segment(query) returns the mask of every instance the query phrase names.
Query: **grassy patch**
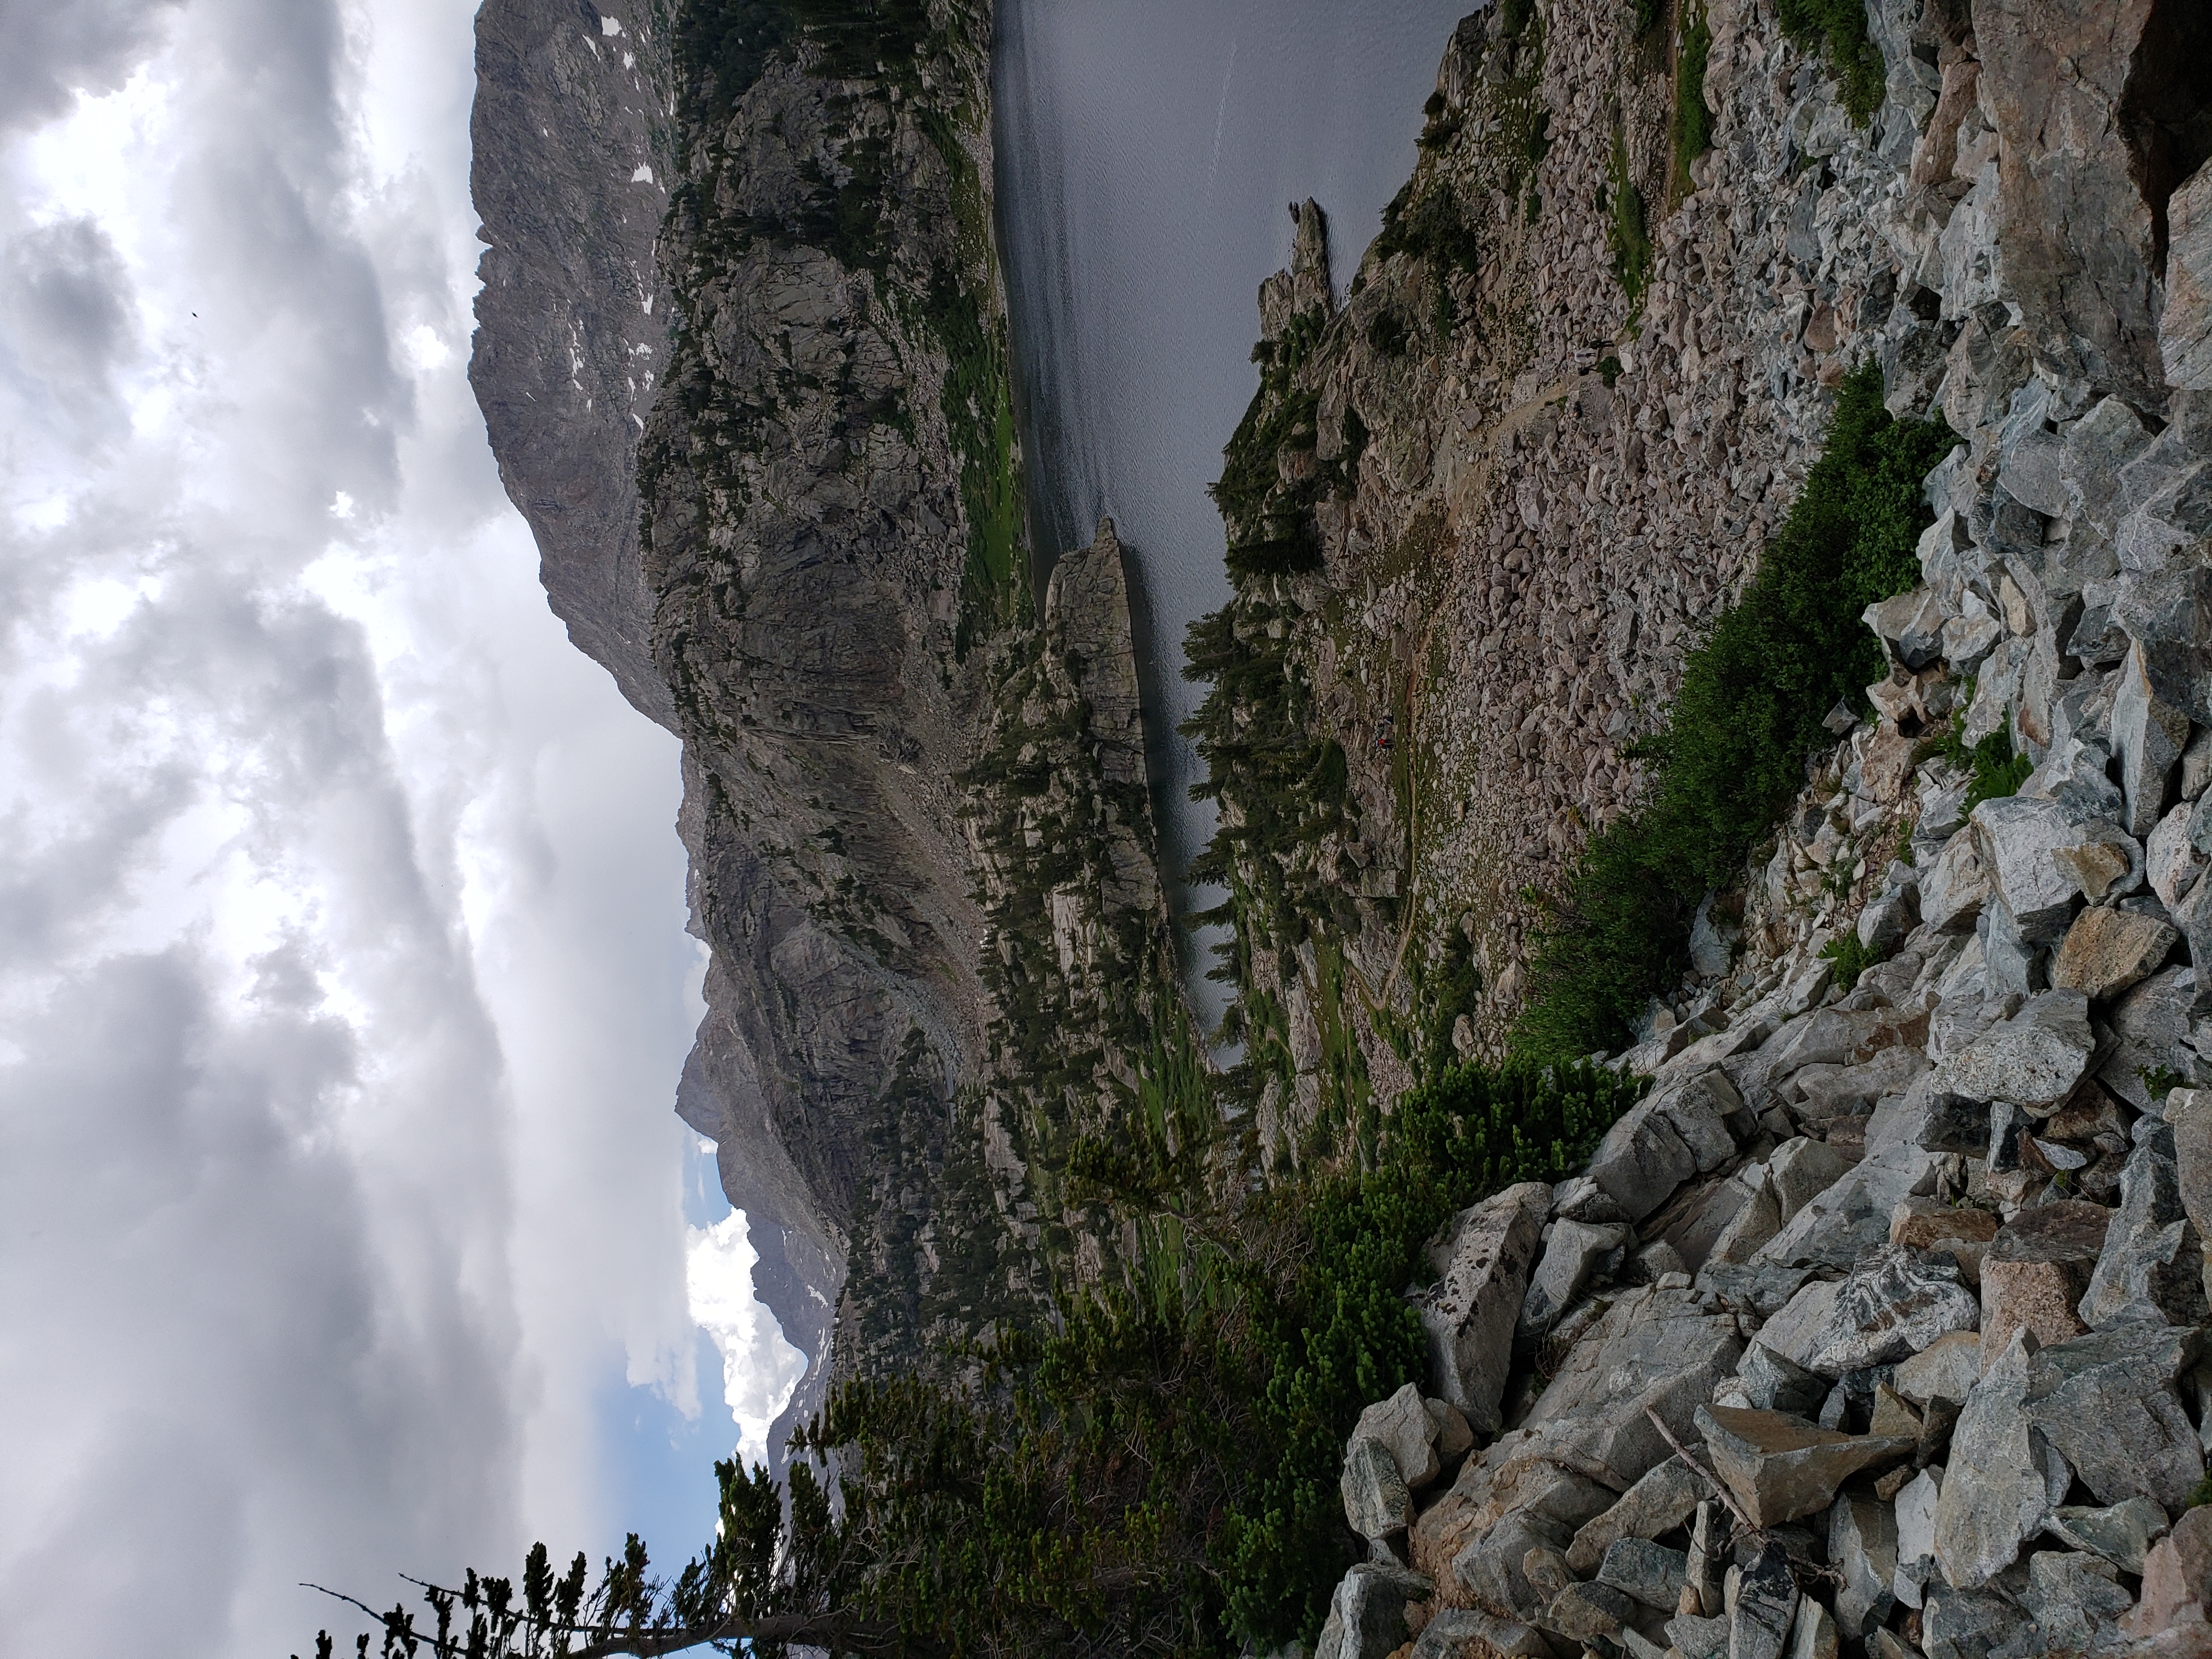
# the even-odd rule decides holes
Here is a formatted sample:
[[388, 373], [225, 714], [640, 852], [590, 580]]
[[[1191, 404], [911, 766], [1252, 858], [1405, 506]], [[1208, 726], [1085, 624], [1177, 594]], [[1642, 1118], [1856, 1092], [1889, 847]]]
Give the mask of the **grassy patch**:
[[1638, 310], [1650, 278], [1653, 254], [1645, 222], [1645, 207], [1642, 193], [1632, 179], [1624, 131], [1616, 121], [1609, 159], [1607, 184], [1599, 205], [1607, 223], [1607, 247], [1614, 273], [1626, 297], [1632, 318]]
[[1864, 126], [1880, 107], [1885, 94], [1886, 70], [1881, 53], [1870, 39], [1863, 0], [1778, 0], [1777, 16], [1786, 35], [1803, 51], [1811, 53], [1824, 50], [1844, 106], [1856, 124]]
[[1685, 967], [1689, 919], [1705, 890], [1730, 882], [1803, 785], [1806, 757], [1833, 743], [1821, 720], [1839, 701], [1858, 707], [1884, 665], [1877, 642], [1859, 620], [1863, 607], [1918, 581], [1915, 545], [1927, 519], [1922, 481], [1956, 440], [1941, 422], [1894, 422], [1882, 407], [1879, 368], [1869, 362], [1844, 382], [1824, 453], [1740, 600], [1723, 611], [1686, 659], [1679, 699], [1665, 727], [1635, 750], [1654, 770], [1654, 789], [1640, 811], [1595, 836], [1548, 906], [1533, 967], [1530, 998], [1513, 1036], [1516, 1053], [1549, 1061], [1625, 1046], [1634, 1015]]
[[1702, 4], [1686, 11], [1680, 37], [1671, 132], [1674, 170], [1672, 191], [1678, 199], [1691, 191], [1690, 164], [1711, 148], [1711, 117], [1704, 96], [1706, 68], [1711, 44], [1711, 32]]

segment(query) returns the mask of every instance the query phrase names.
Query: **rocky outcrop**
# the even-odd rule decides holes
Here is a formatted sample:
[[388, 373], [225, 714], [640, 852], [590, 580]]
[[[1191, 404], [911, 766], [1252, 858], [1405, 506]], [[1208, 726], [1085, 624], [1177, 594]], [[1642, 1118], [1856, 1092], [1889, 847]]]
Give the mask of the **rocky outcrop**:
[[665, 11], [636, 0], [566, 9], [526, 0], [489, 0], [476, 17], [477, 91], [471, 115], [471, 192], [484, 242], [471, 375], [507, 491], [535, 536], [548, 599], [575, 644], [610, 672], [631, 703], [664, 725], [674, 725], [673, 704], [653, 659], [653, 594], [641, 571], [635, 469], [638, 437], [666, 371], [672, 299], [656, 257], [674, 156], [668, 139], [673, 92]]

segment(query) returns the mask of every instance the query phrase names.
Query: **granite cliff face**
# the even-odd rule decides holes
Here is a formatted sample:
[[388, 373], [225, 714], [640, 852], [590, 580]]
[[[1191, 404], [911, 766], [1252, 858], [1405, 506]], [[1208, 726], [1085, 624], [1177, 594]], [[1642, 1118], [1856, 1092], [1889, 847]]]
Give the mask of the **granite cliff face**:
[[607, 669], [635, 707], [669, 726], [673, 705], [651, 658], [653, 597], [641, 571], [635, 465], [638, 439], [665, 372], [671, 312], [656, 254], [667, 198], [672, 117], [667, 27], [659, 9], [639, 0], [610, 0], [605, 8], [550, 6], [528, 0], [486, 0], [477, 18], [477, 93], [471, 117], [472, 191], [485, 243], [471, 374], [506, 488], [537, 538], [549, 600], [579, 647]]
[[842, 23], [798, 6], [699, 3], [646, 18], [520, 4], [483, 13], [477, 185], [489, 240], [476, 379], [510, 489], [538, 531], [555, 607], [635, 702], [683, 737], [694, 930], [711, 946], [707, 1016], [683, 1079], [678, 1111], [717, 1145], [725, 1190], [750, 1217], [761, 1292], [811, 1370], [772, 1437], [811, 1413], [836, 1363], [844, 1370], [914, 1364], [923, 1347], [1038, 1307], [1053, 1271], [1101, 1272], [1111, 1245], [1057, 1197], [1055, 1171], [1076, 1134], [1133, 1107], [1149, 1075], [1192, 1054], [1154, 848], [1122, 557], [1110, 526], [1054, 568], [1039, 614], [1022, 520], [1004, 313], [991, 234], [988, 6], [957, 5]]

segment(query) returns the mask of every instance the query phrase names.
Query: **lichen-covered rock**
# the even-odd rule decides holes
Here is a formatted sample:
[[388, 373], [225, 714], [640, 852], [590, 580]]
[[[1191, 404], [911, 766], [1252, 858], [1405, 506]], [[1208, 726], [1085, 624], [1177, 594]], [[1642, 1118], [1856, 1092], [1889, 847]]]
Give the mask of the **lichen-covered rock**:
[[1346, 1519], [1354, 1531], [1369, 1539], [1384, 1538], [1405, 1531], [1413, 1519], [1413, 1502], [1407, 1485], [1388, 1446], [1376, 1440], [1354, 1437], [1347, 1450], [1339, 1483]]

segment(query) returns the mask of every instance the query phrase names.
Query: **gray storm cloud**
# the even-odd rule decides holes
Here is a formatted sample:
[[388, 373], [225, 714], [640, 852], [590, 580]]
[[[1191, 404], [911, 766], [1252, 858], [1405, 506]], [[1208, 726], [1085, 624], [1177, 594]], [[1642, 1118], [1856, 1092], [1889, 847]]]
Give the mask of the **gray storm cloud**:
[[398, 1573], [500, 1564], [540, 1534], [559, 1550], [602, 1547], [636, 1519], [605, 1515], [594, 1401], [627, 1380], [693, 1409], [674, 1085], [696, 1001], [684, 916], [674, 747], [567, 645], [534, 583], [535, 555], [501, 493], [464, 375], [474, 222], [465, 197], [471, 6], [459, 0], [357, 8], [293, 0], [193, 0], [187, 5], [1, 6], [0, 136], [14, 160], [0, 213], [0, 1653], [216, 1655], [305, 1650], [331, 1608], [295, 1587], [304, 1578], [390, 1597]]

